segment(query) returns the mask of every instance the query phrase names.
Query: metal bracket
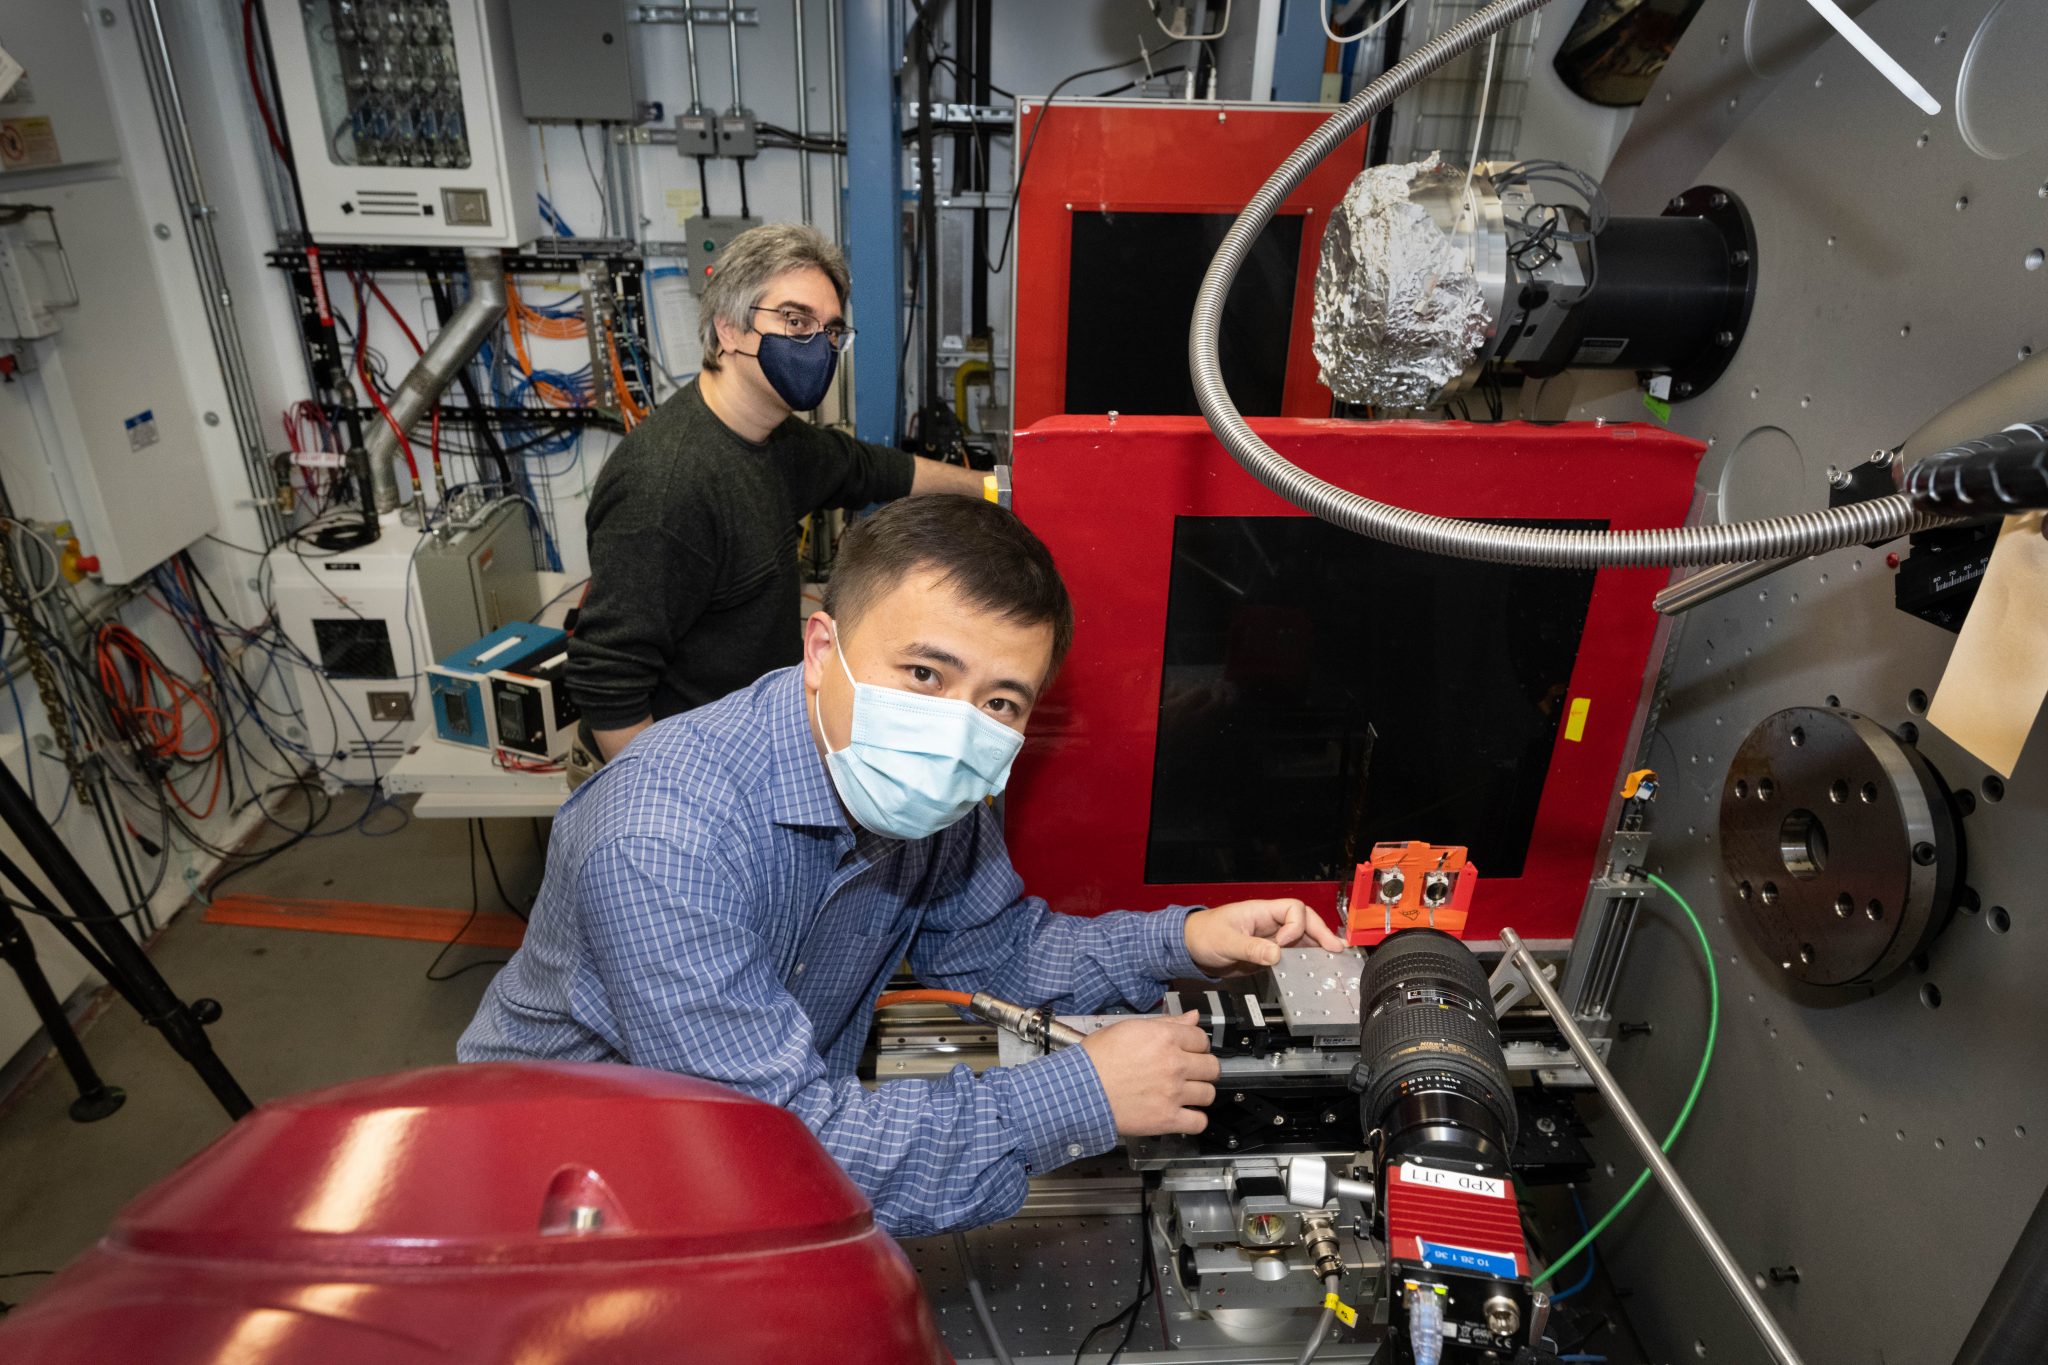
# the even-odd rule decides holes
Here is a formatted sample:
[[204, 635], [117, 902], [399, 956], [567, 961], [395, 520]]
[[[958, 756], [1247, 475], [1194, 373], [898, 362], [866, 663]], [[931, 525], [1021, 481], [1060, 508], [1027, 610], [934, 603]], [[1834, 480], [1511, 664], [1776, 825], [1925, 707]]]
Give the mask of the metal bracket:
[[[1511, 955], [1504, 955], [1496, 966], [1488, 980], [1496, 1015], [1505, 1014], [1536, 992]], [[1542, 969], [1547, 982], [1555, 977], [1555, 967]]]
[[759, 10], [750, 6], [733, 10], [705, 5], [643, 4], [638, 6], [633, 16], [635, 22], [651, 24], [673, 24], [686, 23], [724, 25], [730, 21], [742, 27], [759, 26]]
[[937, 201], [937, 207], [943, 210], [975, 210], [1006, 211], [1014, 200], [1012, 194], [1006, 191], [988, 191], [984, 192], [959, 192], [942, 195]]
[[[1009, 108], [958, 103], [935, 103], [931, 106], [933, 127], [970, 127], [978, 125], [993, 125], [1007, 127], [1014, 121], [1015, 111]], [[906, 117], [916, 120], [923, 106], [913, 101], [906, 104]]]

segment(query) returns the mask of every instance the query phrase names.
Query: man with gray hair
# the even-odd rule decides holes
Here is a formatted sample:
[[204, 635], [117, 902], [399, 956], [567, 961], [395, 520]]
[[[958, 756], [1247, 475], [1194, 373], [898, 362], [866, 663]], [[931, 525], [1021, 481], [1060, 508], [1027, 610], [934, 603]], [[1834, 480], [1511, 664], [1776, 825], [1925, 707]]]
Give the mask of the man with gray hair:
[[853, 508], [926, 492], [981, 496], [982, 475], [855, 439], [797, 418], [821, 404], [853, 332], [844, 321], [849, 272], [839, 248], [808, 226], [769, 223], [734, 237], [700, 299], [701, 372], [633, 430], [609, 457], [593, 489], [586, 519], [592, 577], [569, 650], [568, 684], [584, 718], [569, 764], [572, 784], [617, 753], [654, 720], [710, 703], [801, 657], [797, 528], [802, 518], [824, 508]]

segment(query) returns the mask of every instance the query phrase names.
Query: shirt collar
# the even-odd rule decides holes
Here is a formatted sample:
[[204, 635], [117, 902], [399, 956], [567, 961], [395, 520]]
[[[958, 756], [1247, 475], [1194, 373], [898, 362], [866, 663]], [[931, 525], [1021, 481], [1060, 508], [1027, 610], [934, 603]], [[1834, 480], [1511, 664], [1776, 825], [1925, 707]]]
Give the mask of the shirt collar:
[[776, 824], [816, 828], [851, 829], [850, 821], [837, 795], [813, 737], [802, 665], [788, 669], [786, 675], [770, 689], [766, 709], [772, 757], [770, 807]]

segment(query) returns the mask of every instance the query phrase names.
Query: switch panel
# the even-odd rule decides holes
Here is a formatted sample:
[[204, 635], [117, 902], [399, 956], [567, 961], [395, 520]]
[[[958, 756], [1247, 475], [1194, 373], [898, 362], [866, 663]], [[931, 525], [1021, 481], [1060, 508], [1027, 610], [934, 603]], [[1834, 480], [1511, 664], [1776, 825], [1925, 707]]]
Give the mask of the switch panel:
[[730, 217], [704, 215], [689, 220], [686, 236], [686, 261], [688, 277], [694, 292], [701, 293], [717, 269], [720, 257], [733, 238], [747, 229], [759, 225], [760, 219], [752, 217]]

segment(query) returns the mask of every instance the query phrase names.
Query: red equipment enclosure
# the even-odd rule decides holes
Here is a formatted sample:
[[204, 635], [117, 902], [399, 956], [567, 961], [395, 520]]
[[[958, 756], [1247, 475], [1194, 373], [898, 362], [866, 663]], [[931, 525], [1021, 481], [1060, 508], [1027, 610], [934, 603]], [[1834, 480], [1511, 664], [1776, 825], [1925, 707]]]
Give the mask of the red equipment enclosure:
[[[1051, 105], [1022, 100], [1016, 146], [1031, 145], [1029, 171], [1018, 184], [1013, 343], [1013, 425], [1020, 429], [1064, 411], [1074, 212], [1237, 214], [1287, 156], [1330, 116], [1328, 108], [1279, 105], [1217, 107], [1165, 101], [1059, 101]], [[1322, 161], [1276, 211], [1278, 217], [1305, 216], [1296, 275], [1281, 412], [1293, 416], [1326, 415], [1332, 400], [1312, 353], [1313, 286], [1325, 223], [1364, 164], [1369, 132], [1362, 127]], [[1178, 345], [1187, 317], [1133, 320], [1147, 344]]]
[[608, 1361], [949, 1362], [908, 1258], [874, 1223], [866, 1199], [793, 1114], [702, 1081], [615, 1065], [497, 1064], [428, 1069], [344, 1085], [265, 1105], [122, 1212], [108, 1236], [0, 1325], [0, 1359], [45, 1364], [287, 1362]]
[[[1063, 911], [1084, 914], [1274, 896], [1299, 896], [1334, 923], [1337, 881], [1148, 884], [1146, 860], [1176, 517], [1307, 516], [1256, 482], [1229, 457], [1199, 418], [1066, 416], [1047, 419], [1014, 438], [1013, 507], [1051, 548], [1075, 602], [1076, 646], [1034, 716], [1007, 793], [1005, 816], [1010, 853], [1029, 890]], [[1650, 425], [1344, 421], [1284, 419], [1253, 420], [1252, 428], [1286, 458], [1333, 484], [1403, 507], [1449, 516], [1495, 519], [1599, 519], [1618, 530], [1677, 525], [1688, 515], [1701, 444]], [[1574, 933], [1601, 838], [1614, 817], [1617, 782], [1637, 725], [1658, 621], [1649, 600], [1670, 578], [1662, 567], [1598, 571], [1568, 688], [1570, 719], [1559, 726], [1520, 876], [1494, 876], [1482, 861], [1465, 939], [1484, 942], [1510, 924], [1528, 939], [1567, 939]], [[1366, 603], [1372, 619], [1399, 619], [1401, 603]], [[1432, 839], [1427, 828], [1374, 832], [1376, 838]]]

